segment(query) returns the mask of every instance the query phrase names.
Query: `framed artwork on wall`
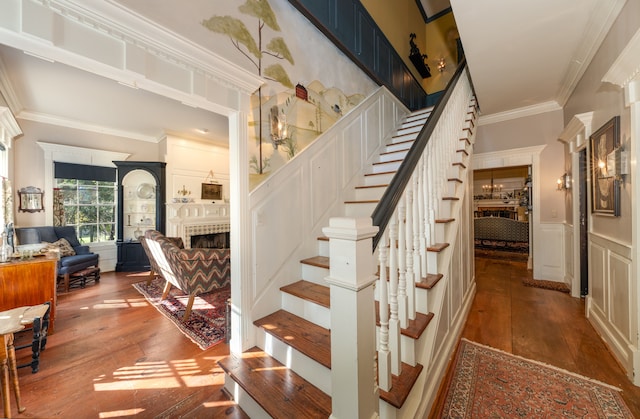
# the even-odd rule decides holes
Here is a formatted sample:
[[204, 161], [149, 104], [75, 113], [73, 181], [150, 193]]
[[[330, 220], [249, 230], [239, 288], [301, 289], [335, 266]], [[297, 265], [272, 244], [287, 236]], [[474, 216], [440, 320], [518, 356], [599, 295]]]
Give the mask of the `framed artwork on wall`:
[[222, 200], [222, 184], [206, 183], [202, 183], [201, 192], [201, 199], [206, 200]]
[[615, 174], [615, 151], [620, 145], [620, 117], [616, 116], [610, 120], [590, 136], [591, 158], [591, 165], [592, 213], [598, 215], [620, 216], [620, 181]]

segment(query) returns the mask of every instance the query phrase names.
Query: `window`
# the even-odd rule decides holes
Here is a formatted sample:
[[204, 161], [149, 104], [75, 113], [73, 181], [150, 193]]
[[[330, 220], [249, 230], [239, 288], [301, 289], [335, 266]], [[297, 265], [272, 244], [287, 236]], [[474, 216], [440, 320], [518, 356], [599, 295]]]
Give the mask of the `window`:
[[115, 234], [116, 183], [109, 181], [70, 179], [56, 179], [56, 187], [61, 189], [66, 225], [75, 226], [80, 243], [88, 243], [110, 241], [114, 240]]

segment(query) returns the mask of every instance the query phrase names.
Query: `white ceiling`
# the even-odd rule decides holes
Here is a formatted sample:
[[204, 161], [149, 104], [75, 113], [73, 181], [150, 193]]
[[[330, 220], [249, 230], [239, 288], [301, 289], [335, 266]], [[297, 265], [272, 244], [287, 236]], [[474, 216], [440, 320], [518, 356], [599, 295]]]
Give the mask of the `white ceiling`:
[[[620, 9], [626, 0], [524, 0], [514, 1], [494, 0], [450, 0], [465, 50], [471, 74], [484, 118], [505, 118], [559, 108], [565, 103]], [[167, 133], [214, 142], [224, 142], [228, 136], [226, 117], [179, 103], [142, 90], [136, 90], [64, 65], [41, 60], [7, 47], [0, 46], [0, 58], [17, 97], [17, 118], [51, 123], [155, 142], [160, 141]], [[116, 0], [121, 5], [135, 7], [135, 12], [193, 42], [207, 48], [193, 32], [193, 23], [210, 14], [212, 5], [209, 1], [192, 1], [187, 8], [171, 0], [138, 1]], [[421, 0], [433, 12], [447, 3], [441, 0]], [[206, 135], [196, 129], [207, 129]]]

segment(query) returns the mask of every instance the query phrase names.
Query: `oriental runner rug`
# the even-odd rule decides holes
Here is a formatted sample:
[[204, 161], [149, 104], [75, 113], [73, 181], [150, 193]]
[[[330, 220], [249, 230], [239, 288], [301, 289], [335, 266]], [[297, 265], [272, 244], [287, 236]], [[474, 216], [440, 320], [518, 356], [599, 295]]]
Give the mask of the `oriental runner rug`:
[[230, 287], [197, 296], [194, 301], [190, 317], [184, 322], [183, 317], [189, 297], [173, 286], [169, 295], [165, 300], [161, 300], [165, 280], [157, 278], [148, 285], [144, 282], [133, 284], [134, 288], [140, 292], [155, 308], [172, 322], [186, 336], [204, 350], [212, 347], [221, 342], [225, 341], [227, 329], [227, 301], [230, 296]]
[[533, 361], [462, 339], [457, 352], [453, 370], [448, 379], [444, 404], [438, 417], [447, 418], [626, 418], [634, 418], [620, 396], [618, 388], [551, 366]]

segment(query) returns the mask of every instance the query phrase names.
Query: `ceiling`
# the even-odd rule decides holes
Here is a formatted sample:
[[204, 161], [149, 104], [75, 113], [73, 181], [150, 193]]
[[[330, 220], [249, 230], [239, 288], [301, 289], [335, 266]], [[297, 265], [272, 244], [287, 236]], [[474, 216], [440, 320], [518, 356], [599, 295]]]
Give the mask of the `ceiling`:
[[[523, 0], [517, 1], [491, 0], [450, 0], [484, 119], [498, 116], [508, 118], [528, 113], [536, 113], [560, 108], [566, 101], [597, 49], [625, 0]], [[222, 144], [228, 139], [228, 123], [225, 117], [138, 89], [133, 89], [110, 80], [58, 63], [49, 62], [0, 45], [0, 70], [4, 70], [15, 92], [14, 112], [18, 120], [39, 121], [158, 143], [168, 134]], [[196, 22], [213, 7], [209, 2], [198, 1], [190, 3], [188, 8], [171, 1], [145, 1], [115, 0], [122, 6], [135, 7], [135, 12], [159, 25], [168, 27], [179, 35], [197, 44], [202, 42], [193, 35], [190, 22]], [[448, 7], [448, 0], [420, 0], [428, 16]], [[197, 10], [200, 4], [209, 10]]]

